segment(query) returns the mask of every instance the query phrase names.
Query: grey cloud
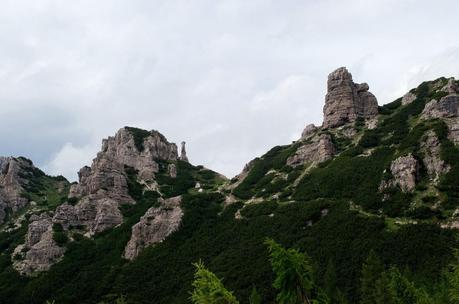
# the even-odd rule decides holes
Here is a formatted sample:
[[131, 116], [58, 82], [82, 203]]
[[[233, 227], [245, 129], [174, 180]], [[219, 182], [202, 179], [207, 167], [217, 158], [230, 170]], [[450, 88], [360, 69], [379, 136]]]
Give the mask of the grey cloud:
[[425, 1], [374, 0], [370, 1], [296, 1], [242, 0], [150, 1], [144, 0], [122, 1], [55, 1], [16, 1], [4, 0], [0, 12], [0, 135], [0, 154], [28, 155], [49, 172], [55, 174], [61, 172], [73, 180], [78, 167], [90, 163], [103, 138], [111, 135], [124, 124], [159, 130], [173, 141], [187, 140], [190, 159], [195, 163], [203, 164], [230, 176], [238, 173], [246, 162], [275, 145], [288, 143], [297, 137], [307, 122], [321, 123], [327, 73], [340, 66], [348, 66], [357, 82], [367, 81], [381, 103], [390, 102], [418, 82], [436, 75], [457, 76], [458, 62], [459, 30], [456, 25], [457, 1], [442, 1], [441, 5]]

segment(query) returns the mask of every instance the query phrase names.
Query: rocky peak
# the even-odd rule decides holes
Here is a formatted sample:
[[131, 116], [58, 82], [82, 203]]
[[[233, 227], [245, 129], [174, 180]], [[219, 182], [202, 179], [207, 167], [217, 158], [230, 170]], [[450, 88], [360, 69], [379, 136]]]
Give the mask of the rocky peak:
[[351, 75], [344, 66], [334, 71], [328, 76], [327, 91], [324, 109], [324, 117], [323, 128], [335, 128], [355, 121], [359, 118], [368, 119], [374, 118], [378, 113], [378, 106], [376, 98], [369, 90], [369, 86], [365, 83], [359, 84], [354, 83]]
[[106, 230], [122, 223], [123, 219], [118, 207], [122, 204], [132, 204], [136, 201], [129, 195], [128, 186], [128, 170], [134, 170], [137, 174], [137, 179], [145, 184], [155, 183], [154, 178], [159, 169], [158, 161], [176, 161], [178, 157], [177, 146], [173, 143], [169, 143], [163, 135], [156, 131], [147, 131], [134, 128], [126, 127], [119, 130], [116, 135], [103, 140], [101, 150], [90, 167], [85, 166], [79, 172], [79, 183], [71, 187], [70, 196], [80, 200], [76, 206], [65, 204], [58, 207], [56, 211], [56, 220], [66, 226], [85, 226], [90, 235]]
[[186, 142], [184, 141], [182, 141], [181, 145], [181, 149], [180, 160], [188, 162], [188, 158], [186, 152], [186, 147], [185, 149]]

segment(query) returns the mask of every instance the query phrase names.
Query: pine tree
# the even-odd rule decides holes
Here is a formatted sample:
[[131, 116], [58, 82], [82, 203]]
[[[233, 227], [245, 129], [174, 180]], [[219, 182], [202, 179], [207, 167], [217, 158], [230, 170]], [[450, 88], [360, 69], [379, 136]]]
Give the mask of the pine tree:
[[384, 266], [373, 250], [372, 250], [363, 265], [362, 268], [361, 284], [360, 293], [361, 304], [371, 304], [378, 303], [378, 299], [382, 297], [381, 292], [384, 292], [385, 287], [386, 279], [381, 277], [384, 270]]
[[337, 297], [337, 279], [334, 262], [330, 259], [329, 259], [326, 270], [324, 276], [324, 287], [328, 297], [336, 301]]
[[454, 254], [454, 260], [450, 266], [450, 273], [448, 274], [449, 290], [449, 297], [451, 302], [454, 303], [459, 303], [459, 250], [456, 250]]
[[280, 245], [271, 239], [267, 239], [265, 243], [268, 247], [272, 269], [276, 276], [273, 286], [279, 291], [276, 299], [279, 304], [301, 304], [303, 303], [312, 304], [313, 279], [312, 268], [309, 257], [294, 249], [285, 249]]
[[262, 298], [260, 294], [258, 292], [255, 286], [252, 289], [251, 295], [250, 295], [249, 299], [249, 303], [252, 304], [261, 304], [262, 302]]
[[202, 262], [194, 263], [196, 270], [194, 278], [192, 285], [195, 288], [191, 294], [191, 299], [194, 304], [237, 304], [239, 303], [233, 294], [225, 288], [220, 279], [214, 274], [205, 268], [204, 264]]

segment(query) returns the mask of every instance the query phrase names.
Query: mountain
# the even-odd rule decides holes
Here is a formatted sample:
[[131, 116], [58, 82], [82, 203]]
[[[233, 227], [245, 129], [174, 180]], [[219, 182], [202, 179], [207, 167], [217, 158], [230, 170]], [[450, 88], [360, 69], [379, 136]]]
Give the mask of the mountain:
[[458, 245], [456, 230], [459, 226], [459, 82], [449, 77], [423, 83], [392, 103], [380, 106], [366, 83], [356, 84], [345, 67], [329, 74], [322, 126], [307, 125], [298, 140], [288, 145], [276, 147], [248, 163], [239, 175], [230, 180], [210, 169], [190, 164], [183, 141], [180, 156], [176, 144], [170, 142], [159, 132], [126, 127], [102, 142], [102, 147], [90, 167], [84, 167], [78, 172], [79, 182], [70, 184], [62, 177], [48, 177], [25, 158], [0, 158], [0, 217], [2, 221], [0, 237], [0, 303], [44, 303], [48, 300], [58, 303], [112, 303], [123, 294], [130, 303], [190, 303], [194, 268], [191, 264], [202, 260], [244, 304], [255, 286], [265, 303], [274, 303], [276, 292], [272, 286], [273, 278], [264, 241], [270, 237], [285, 246], [299, 249], [311, 256], [317, 285], [327, 291], [334, 303], [360, 303], [362, 267], [371, 252], [375, 253], [386, 268], [396, 267], [416, 286], [422, 287], [434, 298], [440, 299], [445, 291], [444, 275]]

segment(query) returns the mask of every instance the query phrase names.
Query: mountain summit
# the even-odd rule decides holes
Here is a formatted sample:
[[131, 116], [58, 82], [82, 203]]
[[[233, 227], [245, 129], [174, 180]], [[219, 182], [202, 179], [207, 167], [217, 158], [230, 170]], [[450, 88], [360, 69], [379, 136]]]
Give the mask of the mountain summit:
[[[445, 291], [442, 279], [459, 245], [456, 235], [459, 219], [459, 82], [452, 78], [441, 78], [421, 84], [393, 102], [379, 107], [367, 83], [355, 84], [347, 68], [342, 67], [329, 74], [322, 126], [306, 125], [299, 140], [284, 146], [277, 146], [248, 163], [239, 175], [230, 180], [215, 172], [189, 162], [183, 141], [180, 155], [176, 144], [170, 142], [159, 132], [126, 127], [102, 142], [102, 147], [90, 166], [85, 166], [78, 173], [80, 182], [69, 184], [64, 178], [47, 176], [24, 158], [0, 158], [0, 249], [0, 303], [43, 303], [54, 300], [58, 303], [113, 303], [123, 295], [132, 303], [190, 303], [190, 293], [194, 263], [201, 260], [220, 276], [239, 299], [248, 299], [256, 286], [264, 303], [274, 303], [275, 293], [264, 240], [268, 238], [309, 253], [317, 283], [333, 303], [363, 303], [362, 267], [377, 259], [377, 282], [390, 279], [382, 274], [399, 274], [399, 281], [410, 286], [410, 290]], [[436, 299], [442, 295], [433, 293], [428, 296]]]

